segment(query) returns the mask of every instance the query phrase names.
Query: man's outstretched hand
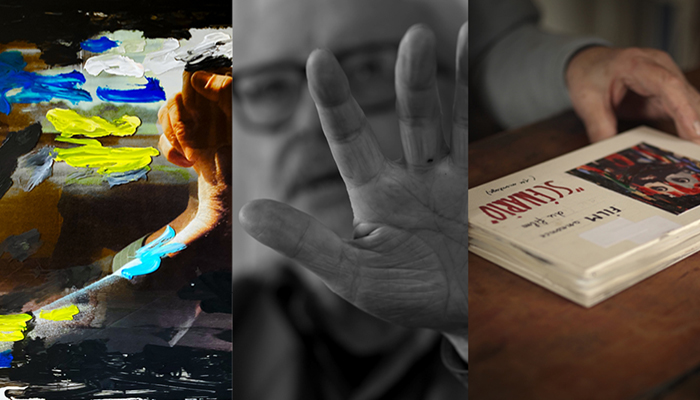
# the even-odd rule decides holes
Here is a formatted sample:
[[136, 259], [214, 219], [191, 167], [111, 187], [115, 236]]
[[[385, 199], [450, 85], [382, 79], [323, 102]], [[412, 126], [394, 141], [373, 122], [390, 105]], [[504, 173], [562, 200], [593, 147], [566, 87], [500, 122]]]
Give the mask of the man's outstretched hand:
[[329, 51], [315, 50], [306, 62], [309, 87], [317, 108], [326, 138], [347, 188], [354, 214], [354, 239], [344, 240], [312, 217], [287, 205], [269, 200], [255, 200], [241, 209], [240, 218], [245, 229], [260, 242], [297, 261], [314, 272], [335, 292], [364, 311], [386, 320], [405, 326], [429, 328], [456, 335], [467, 335], [467, 252], [467, 119], [467, 30], [465, 25], [460, 32], [458, 48], [458, 78], [455, 101], [454, 121], [449, 141], [442, 131], [435, 72], [435, 37], [427, 27], [417, 25], [408, 30], [400, 46], [396, 71], [397, 108], [405, 157], [401, 162], [390, 161], [383, 156], [366, 118], [350, 93], [347, 81], [338, 63]]

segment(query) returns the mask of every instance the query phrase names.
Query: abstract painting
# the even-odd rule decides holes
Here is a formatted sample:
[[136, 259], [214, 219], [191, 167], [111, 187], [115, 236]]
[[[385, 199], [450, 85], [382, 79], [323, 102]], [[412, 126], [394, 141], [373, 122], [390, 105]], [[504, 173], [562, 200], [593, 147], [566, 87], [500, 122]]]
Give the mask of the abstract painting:
[[621, 194], [677, 215], [700, 205], [700, 161], [696, 160], [644, 143], [636, 145], [566, 172]]
[[[226, 53], [231, 60], [231, 2], [207, 1], [3, 1], [0, 5], [0, 291], [0, 399], [231, 399], [231, 245], [222, 242], [184, 246], [172, 241], [174, 233], [168, 224], [185, 210], [196, 192], [196, 172], [170, 164], [157, 149], [160, 132], [156, 114], [167, 99], [181, 90], [183, 69], [189, 64]], [[143, 238], [165, 227], [162, 235], [145, 246]], [[128, 258], [117, 269], [119, 256]]]

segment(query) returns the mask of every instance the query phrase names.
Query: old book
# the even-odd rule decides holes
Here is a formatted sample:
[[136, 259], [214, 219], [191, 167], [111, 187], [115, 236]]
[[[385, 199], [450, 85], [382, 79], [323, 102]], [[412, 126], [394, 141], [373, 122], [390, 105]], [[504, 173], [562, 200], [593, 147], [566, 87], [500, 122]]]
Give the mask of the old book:
[[471, 251], [513, 272], [586, 307], [592, 306], [683, 259], [700, 249], [700, 146], [647, 127], [640, 127], [617, 136], [469, 190], [469, 247]]

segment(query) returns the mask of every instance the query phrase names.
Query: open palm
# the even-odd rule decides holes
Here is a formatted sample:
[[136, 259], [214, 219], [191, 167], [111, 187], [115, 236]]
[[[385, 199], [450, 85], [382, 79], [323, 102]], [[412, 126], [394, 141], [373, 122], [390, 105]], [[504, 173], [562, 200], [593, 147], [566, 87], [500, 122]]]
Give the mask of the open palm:
[[307, 63], [309, 86], [318, 110], [325, 135], [347, 188], [354, 215], [355, 234], [353, 240], [344, 240], [310, 216], [287, 205], [269, 200], [257, 200], [246, 205], [241, 211], [241, 222], [250, 234], [263, 243], [299, 262], [320, 276], [332, 290], [361, 309], [380, 318], [405, 326], [430, 328], [450, 333], [463, 334], [467, 329], [467, 115], [466, 26], [461, 30], [458, 45], [458, 72], [452, 132], [448, 141], [443, 137], [435, 73], [435, 37], [426, 27], [418, 25], [409, 29], [401, 43], [396, 71], [397, 109], [401, 126], [404, 159], [400, 162], [388, 161], [382, 154], [364, 115], [350, 93], [345, 76], [331, 53], [320, 49], [312, 53]]

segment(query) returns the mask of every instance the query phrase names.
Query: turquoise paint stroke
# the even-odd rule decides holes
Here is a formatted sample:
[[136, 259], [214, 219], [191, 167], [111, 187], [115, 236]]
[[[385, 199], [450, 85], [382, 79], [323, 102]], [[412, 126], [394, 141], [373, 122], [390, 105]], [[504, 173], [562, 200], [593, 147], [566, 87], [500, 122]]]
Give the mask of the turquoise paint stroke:
[[11, 368], [11, 363], [13, 359], [12, 350], [5, 350], [7, 351], [0, 352], [0, 368]]
[[84, 50], [89, 51], [95, 53], [100, 53], [104, 52], [108, 50], [119, 46], [120, 42], [112, 40], [104, 36], [103, 36], [98, 39], [89, 39], [84, 41], [80, 43], [80, 47]]
[[137, 89], [119, 90], [102, 87], [98, 87], [96, 91], [97, 97], [103, 101], [116, 102], [144, 103], [162, 101], [166, 100], [166, 95], [164, 90], [157, 79], [152, 77], [146, 77], [147, 81], [146, 85], [138, 85], [142, 87]]
[[[19, 51], [7, 51], [0, 54], [0, 112], [6, 114], [11, 113], [11, 104], [18, 103], [35, 103], [57, 99], [63, 99], [75, 103], [92, 100], [91, 94], [79, 87], [86, 82], [85, 77], [79, 72], [75, 70], [69, 73], [54, 75], [41, 75], [23, 70], [27, 65]], [[11, 90], [14, 93], [8, 94]]]
[[175, 237], [175, 230], [168, 225], [165, 231], [162, 235], [152, 242], [136, 251], [136, 258], [126, 264], [116, 272], [124, 278], [131, 279], [136, 276], [149, 274], [155, 271], [159, 268], [162, 259], [169, 254], [178, 252], [186, 248], [186, 245], [179, 243], [173, 243], [169, 242]]

